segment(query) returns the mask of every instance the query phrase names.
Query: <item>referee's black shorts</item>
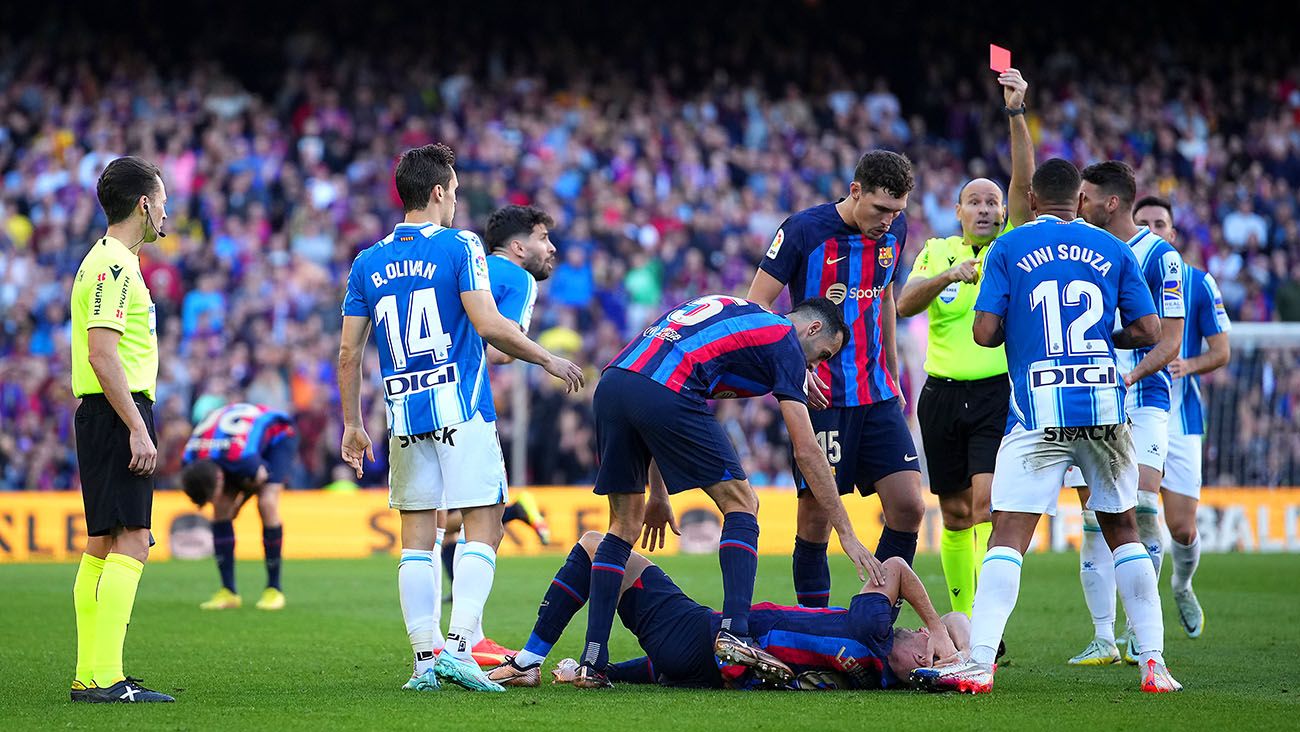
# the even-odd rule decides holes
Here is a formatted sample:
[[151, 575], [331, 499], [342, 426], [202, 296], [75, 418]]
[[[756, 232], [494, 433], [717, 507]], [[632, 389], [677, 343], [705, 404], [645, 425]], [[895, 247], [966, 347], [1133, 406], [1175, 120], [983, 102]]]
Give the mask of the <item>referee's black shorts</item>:
[[[75, 433], [85, 515], [87, 536], [108, 536], [117, 528], [150, 528], [154, 486], [154, 475], [143, 476], [130, 472], [131, 455], [129, 428], [118, 416], [107, 398], [102, 393], [84, 396], [75, 416]], [[132, 397], [156, 447], [157, 441], [153, 416], [153, 402], [141, 393], [133, 393]]]
[[970, 486], [970, 477], [977, 474], [994, 472], [995, 460], [1005, 430], [1010, 398], [1010, 383], [1006, 374], [984, 379], [969, 381], [958, 381], [929, 376], [922, 390], [917, 405], [917, 414], [927, 461], [931, 492], [937, 495], [946, 495], [964, 490]]

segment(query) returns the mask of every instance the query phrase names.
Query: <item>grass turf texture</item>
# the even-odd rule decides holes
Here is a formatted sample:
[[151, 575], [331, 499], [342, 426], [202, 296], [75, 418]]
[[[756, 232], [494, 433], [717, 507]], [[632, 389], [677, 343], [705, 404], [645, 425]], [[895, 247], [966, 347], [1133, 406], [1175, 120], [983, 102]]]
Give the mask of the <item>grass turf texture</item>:
[[[253, 609], [264, 575], [260, 562], [241, 562], [238, 569], [246, 606], [236, 611], [204, 612], [197, 607], [218, 585], [211, 561], [159, 563], [146, 568], [126, 647], [126, 672], [144, 677], [148, 686], [176, 695], [177, 704], [131, 707], [70, 704], [67, 694], [74, 663], [73, 564], [0, 565], [1, 664], [6, 684], [0, 696], [0, 724], [5, 730], [62, 728], [127, 729], [409, 729], [413, 728], [563, 730], [603, 727], [616, 717], [621, 728], [728, 729], [1043, 729], [1047, 727], [1109, 729], [1294, 729], [1300, 710], [1300, 628], [1295, 621], [1300, 557], [1284, 555], [1206, 556], [1196, 582], [1209, 619], [1205, 637], [1192, 642], [1181, 631], [1165, 588], [1166, 656], [1186, 692], [1152, 697], [1137, 692], [1138, 671], [1130, 666], [1078, 669], [1063, 663], [1090, 640], [1090, 628], [1078, 583], [1075, 555], [1032, 555], [1027, 558], [1020, 599], [1006, 636], [1010, 653], [993, 694], [978, 697], [914, 692], [755, 692], [693, 691], [629, 685], [604, 693], [552, 686], [480, 696], [452, 688], [426, 695], [398, 690], [409, 675], [410, 656], [397, 599], [395, 558], [285, 562], [288, 609], [274, 614]], [[499, 642], [517, 647], [528, 636], [539, 600], [562, 556], [502, 559], [487, 614], [487, 629]], [[717, 606], [722, 598], [716, 557], [664, 557], [662, 565], [690, 595]], [[761, 560], [756, 599], [789, 601], [789, 559], [769, 556]], [[942, 612], [947, 611], [938, 557], [921, 556], [916, 566]], [[585, 628], [585, 611], [579, 614], [547, 663], [577, 654]], [[858, 584], [843, 557], [834, 557], [836, 600], [844, 603]], [[639, 654], [632, 638], [616, 621], [611, 656], [617, 660]], [[916, 624], [909, 609], [900, 620]]]

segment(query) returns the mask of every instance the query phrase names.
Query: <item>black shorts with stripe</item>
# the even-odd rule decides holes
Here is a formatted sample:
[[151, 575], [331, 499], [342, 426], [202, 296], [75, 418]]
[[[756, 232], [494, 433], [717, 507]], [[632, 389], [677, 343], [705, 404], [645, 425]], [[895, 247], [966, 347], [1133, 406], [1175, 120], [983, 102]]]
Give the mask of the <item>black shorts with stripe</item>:
[[[154, 484], [154, 475], [142, 476], [131, 472], [130, 431], [103, 394], [92, 394], [84, 397], [76, 412], [74, 424], [85, 514], [87, 536], [109, 536], [117, 528], [150, 528]], [[141, 393], [133, 393], [132, 398], [155, 445], [157, 441], [153, 417], [153, 402]]]
[[1006, 374], [979, 380], [959, 381], [929, 376], [917, 401], [917, 415], [930, 478], [930, 491], [937, 495], [946, 495], [968, 489], [972, 475], [994, 472], [995, 460], [1006, 426], [1010, 395], [1010, 383]]

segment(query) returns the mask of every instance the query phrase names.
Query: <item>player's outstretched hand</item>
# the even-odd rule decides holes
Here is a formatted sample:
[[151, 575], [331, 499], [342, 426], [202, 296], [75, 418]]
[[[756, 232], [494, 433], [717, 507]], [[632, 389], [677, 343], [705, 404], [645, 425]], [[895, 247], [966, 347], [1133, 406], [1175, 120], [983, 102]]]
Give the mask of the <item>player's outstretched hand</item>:
[[856, 567], [860, 580], [866, 582], [869, 575], [873, 585], [884, 586], [884, 572], [881, 562], [854, 536], [845, 537], [840, 535], [841, 547]]
[[810, 370], [808, 373], [806, 381], [806, 388], [808, 395], [808, 405], [810, 409], [819, 410], [826, 409], [829, 405], [829, 400], [826, 394], [828, 387], [815, 372]]
[[663, 549], [667, 531], [669, 529], [676, 535], [680, 537], [681, 533], [670, 503], [666, 500], [659, 499], [652, 496], [647, 500], [641, 544], [642, 549], [652, 552], [657, 548]]
[[934, 660], [933, 666], [939, 666], [948, 665], [958, 660], [958, 652], [944, 624], [940, 622], [929, 628], [927, 643], [927, 657]]
[[1026, 93], [1028, 85], [1018, 70], [1014, 68], [1009, 68], [998, 76], [998, 83], [1004, 87], [1004, 99], [1006, 107], [1010, 109], [1017, 109], [1024, 105]]
[[128, 468], [137, 475], [146, 476], [153, 474], [157, 460], [157, 449], [147, 430], [143, 429], [131, 431], [129, 438], [129, 445], [131, 452], [131, 459]]
[[580, 391], [585, 385], [585, 377], [581, 368], [566, 359], [557, 356], [553, 356], [544, 366], [546, 371], [566, 383], [566, 393], [574, 393]]
[[363, 427], [345, 426], [341, 444], [341, 456], [344, 461], [355, 470], [357, 478], [361, 479], [363, 475], [363, 458], [375, 462], [373, 447], [371, 440]]

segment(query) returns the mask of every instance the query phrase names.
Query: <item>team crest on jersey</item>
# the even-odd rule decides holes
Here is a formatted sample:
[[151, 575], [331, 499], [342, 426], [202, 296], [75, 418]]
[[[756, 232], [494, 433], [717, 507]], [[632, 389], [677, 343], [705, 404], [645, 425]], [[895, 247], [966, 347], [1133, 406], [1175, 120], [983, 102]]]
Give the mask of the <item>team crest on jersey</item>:
[[895, 258], [894, 249], [892, 245], [888, 246], [882, 247], [878, 250], [878, 264], [882, 267], [887, 268], [893, 265]]
[[776, 259], [784, 240], [784, 235], [783, 228], [779, 228], [765, 256], [770, 259]]

